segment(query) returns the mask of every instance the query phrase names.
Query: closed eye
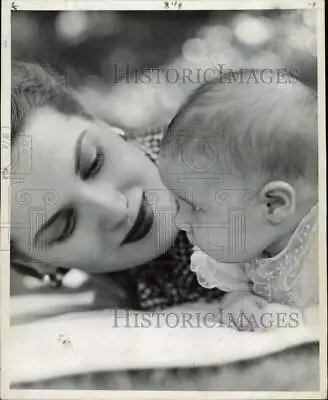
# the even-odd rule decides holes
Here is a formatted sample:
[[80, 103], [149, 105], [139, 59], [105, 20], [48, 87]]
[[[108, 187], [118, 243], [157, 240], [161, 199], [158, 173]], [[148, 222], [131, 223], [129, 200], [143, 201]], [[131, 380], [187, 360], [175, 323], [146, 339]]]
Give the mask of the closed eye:
[[82, 180], [86, 180], [95, 176], [100, 171], [103, 166], [105, 160], [105, 156], [103, 148], [99, 145], [95, 139], [91, 136], [87, 130], [83, 131], [78, 140], [75, 149], [75, 173], [80, 175]]
[[180, 208], [180, 203], [175, 197], [175, 202], [177, 210], [177, 214], [179, 212]]
[[93, 159], [90, 163], [83, 176], [84, 181], [85, 180], [96, 175], [99, 172], [103, 165], [104, 161], [104, 154], [103, 150], [100, 146], [96, 146], [96, 153]]
[[63, 228], [60, 233], [52, 242], [61, 243], [67, 240], [73, 233], [75, 229], [76, 225], [76, 211], [73, 209], [68, 209], [63, 211], [63, 218], [64, 224]]
[[181, 207], [181, 200], [184, 204], [185, 203], [190, 207], [191, 207], [193, 211], [200, 211], [201, 209], [202, 208], [198, 206], [190, 201], [186, 199], [181, 197], [181, 199], [175, 199], [178, 211]]
[[34, 243], [40, 242], [51, 246], [57, 243], [61, 243], [67, 240], [74, 232], [76, 228], [77, 220], [77, 213], [75, 209], [70, 207], [68, 208], [62, 209], [59, 211], [43, 224], [36, 234], [34, 239]]

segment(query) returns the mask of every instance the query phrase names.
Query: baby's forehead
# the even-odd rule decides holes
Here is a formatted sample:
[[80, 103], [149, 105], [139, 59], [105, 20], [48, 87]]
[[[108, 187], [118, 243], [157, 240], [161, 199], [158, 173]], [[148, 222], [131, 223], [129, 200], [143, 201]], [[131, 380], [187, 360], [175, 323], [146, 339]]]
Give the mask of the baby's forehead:
[[162, 151], [159, 160], [159, 169], [165, 173], [178, 176], [183, 175], [187, 176], [191, 174], [201, 177], [209, 173], [215, 173], [216, 169], [214, 164], [219, 163], [220, 159], [218, 149], [214, 141], [209, 138], [195, 137], [197, 138], [186, 138], [185, 143], [175, 146], [173, 139]]

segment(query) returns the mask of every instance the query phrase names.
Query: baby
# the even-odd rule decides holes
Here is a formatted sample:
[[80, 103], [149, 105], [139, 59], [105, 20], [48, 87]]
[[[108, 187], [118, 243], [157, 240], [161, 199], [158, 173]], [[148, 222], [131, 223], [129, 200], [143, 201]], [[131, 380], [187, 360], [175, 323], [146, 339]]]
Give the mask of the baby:
[[193, 93], [171, 122], [162, 143], [159, 164], [162, 180], [176, 194], [178, 209], [176, 224], [185, 231], [190, 241], [201, 249], [194, 252], [191, 268], [197, 275], [200, 284], [208, 288], [216, 287], [227, 292], [223, 300], [222, 307], [229, 316], [233, 315], [238, 329], [245, 329], [240, 314], [253, 317], [252, 329], [261, 328], [263, 314], [284, 314], [286, 318], [295, 310], [300, 313], [302, 322], [310, 319], [319, 302], [317, 232], [318, 170], [317, 93], [304, 85], [295, 77], [280, 70], [241, 70], [236, 72], [228, 72], [208, 83], [204, 84]]

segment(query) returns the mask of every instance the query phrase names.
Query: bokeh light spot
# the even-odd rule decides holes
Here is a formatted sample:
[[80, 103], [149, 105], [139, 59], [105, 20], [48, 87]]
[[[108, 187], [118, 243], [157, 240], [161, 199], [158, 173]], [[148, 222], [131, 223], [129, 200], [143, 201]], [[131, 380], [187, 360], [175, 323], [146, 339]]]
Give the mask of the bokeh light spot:
[[265, 19], [261, 18], [256, 18], [249, 16], [244, 15], [240, 15], [237, 20], [235, 28], [235, 35], [238, 41], [246, 45], [258, 46], [262, 45], [268, 41], [272, 37], [272, 33], [271, 26], [267, 23]]
[[56, 20], [56, 31], [59, 38], [64, 41], [70, 43], [76, 44], [82, 42], [88, 29], [88, 17], [86, 13], [82, 11], [66, 11], [64, 12], [60, 12]]
[[183, 57], [189, 61], [192, 61], [199, 60], [199, 58], [203, 58], [206, 57], [207, 53], [207, 49], [206, 44], [204, 40], [199, 38], [194, 38], [187, 40], [183, 46], [182, 51]]

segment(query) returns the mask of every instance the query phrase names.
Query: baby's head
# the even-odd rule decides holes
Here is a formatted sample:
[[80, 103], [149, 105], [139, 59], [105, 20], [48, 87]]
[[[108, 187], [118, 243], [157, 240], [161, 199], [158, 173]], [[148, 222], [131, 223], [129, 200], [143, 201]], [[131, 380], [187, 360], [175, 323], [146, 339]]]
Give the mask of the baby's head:
[[272, 256], [282, 250], [302, 218], [317, 201], [318, 171], [317, 94], [292, 76], [273, 70], [243, 70], [236, 73], [228, 73], [202, 86], [193, 93], [169, 125], [162, 145], [159, 163], [162, 180], [176, 195], [178, 204], [177, 225], [187, 233], [192, 242], [215, 259], [225, 262], [242, 262], [260, 256], [265, 252]]

